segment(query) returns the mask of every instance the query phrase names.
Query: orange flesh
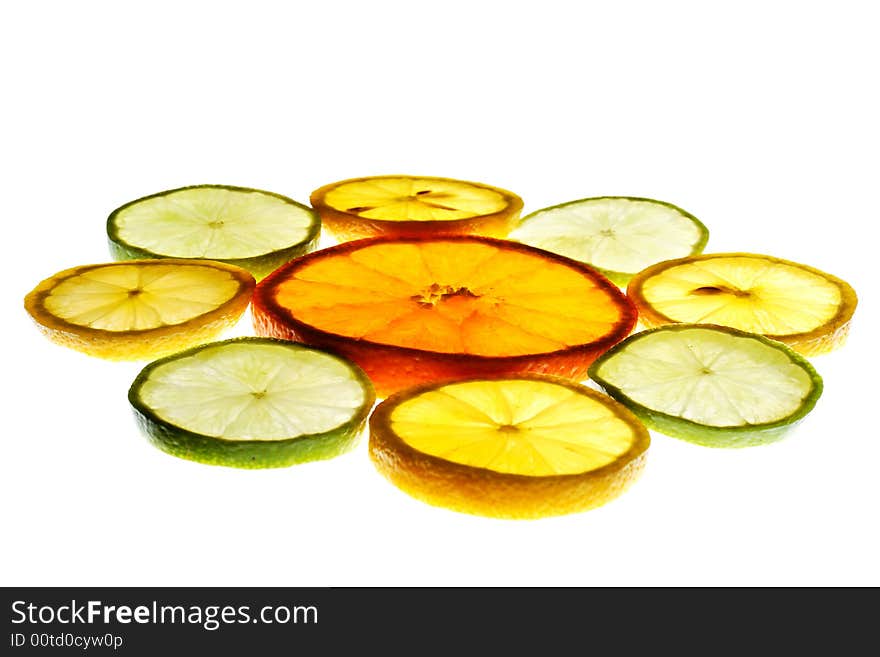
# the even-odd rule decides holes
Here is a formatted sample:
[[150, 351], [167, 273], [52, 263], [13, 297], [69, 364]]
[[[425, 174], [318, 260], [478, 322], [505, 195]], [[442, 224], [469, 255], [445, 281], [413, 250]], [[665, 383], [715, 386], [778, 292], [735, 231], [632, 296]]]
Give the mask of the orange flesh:
[[551, 352], [600, 340], [609, 335], [623, 316], [621, 302], [584, 271], [541, 254], [479, 242], [434, 240], [374, 244], [312, 259], [291, 271], [290, 277], [277, 283], [274, 300], [296, 319], [318, 329], [338, 335], [388, 345], [445, 353], [487, 356], [514, 356]]

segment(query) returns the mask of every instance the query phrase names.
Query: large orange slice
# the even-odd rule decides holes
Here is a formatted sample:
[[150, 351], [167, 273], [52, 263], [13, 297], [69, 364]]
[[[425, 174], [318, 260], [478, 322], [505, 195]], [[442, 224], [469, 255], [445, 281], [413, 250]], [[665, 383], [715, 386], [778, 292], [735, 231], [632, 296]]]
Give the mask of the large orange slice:
[[635, 308], [613, 283], [582, 263], [521, 244], [478, 236], [453, 236], [426, 240], [379, 238], [351, 242], [319, 251], [288, 263], [259, 283], [252, 303], [256, 333], [324, 347], [350, 358], [365, 370], [381, 396], [418, 383], [532, 371], [582, 380], [594, 358], [629, 334], [636, 320]]
[[504, 238], [519, 217], [523, 204], [522, 199], [512, 192], [480, 183], [444, 178], [395, 175], [350, 179], [328, 184], [312, 192], [310, 201], [325, 227], [340, 241], [379, 236], [414, 237], [432, 237], [442, 235], [475, 234]]

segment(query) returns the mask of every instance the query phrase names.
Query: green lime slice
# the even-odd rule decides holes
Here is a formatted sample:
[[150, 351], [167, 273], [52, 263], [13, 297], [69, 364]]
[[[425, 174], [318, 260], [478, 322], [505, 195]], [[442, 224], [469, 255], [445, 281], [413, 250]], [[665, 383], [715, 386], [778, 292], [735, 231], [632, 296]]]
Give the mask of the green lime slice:
[[676, 324], [641, 332], [629, 337], [598, 358], [589, 370], [590, 377], [605, 389], [608, 394], [628, 407], [650, 427], [665, 434], [710, 447], [742, 447], [768, 443], [780, 439], [813, 408], [823, 389], [822, 379], [807, 361], [784, 344], [758, 335], [716, 325]]
[[174, 456], [210, 464], [249, 468], [279, 467], [334, 457], [355, 446], [375, 399], [374, 389], [362, 371], [348, 361], [323, 351], [283, 340], [245, 337], [203, 345], [148, 364], [132, 383], [128, 396], [141, 429], [156, 447]]
[[314, 249], [319, 239], [320, 221], [312, 209], [284, 196], [260, 190], [222, 185], [200, 185], [165, 191], [132, 201], [114, 210], [107, 220], [107, 230], [111, 252], [116, 260], [147, 258], [180, 258], [217, 260], [242, 267], [260, 279], [279, 266]]
[[708, 239], [708, 230], [695, 216], [672, 204], [647, 198], [607, 196], [577, 200], [539, 210], [523, 218], [519, 225], [509, 234], [509, 239], [521, 242], [583, 262], [596, 268], [616, 284], [625, 285], [632, 276], [646, 267], [661, 261], [701, 253]]

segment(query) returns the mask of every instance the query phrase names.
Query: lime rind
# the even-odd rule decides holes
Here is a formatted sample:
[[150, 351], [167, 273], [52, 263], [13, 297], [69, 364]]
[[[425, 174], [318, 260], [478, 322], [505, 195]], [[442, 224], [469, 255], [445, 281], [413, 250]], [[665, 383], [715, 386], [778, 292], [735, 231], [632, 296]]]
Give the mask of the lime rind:
[[[714, 324], [676, 324], [646, 330], [635, 334], [613, 347], [595, 361], [589, 370], [589, 376], [609, 395], [626, 406], [650, 428], [664, 434], [706, 447], [727, 448], [739, 448], [773, 443], [783, 438], [804, 419], [814, 407], [823, 391], [823, 379], [807, 360], [785, 344], [760, 335]], [[695, 421], [645, 405], [636, 401], [621, 388], [603, 377], [600, 372], [605, 364], [639, 340], [662, 332], [666, 333], [688, 331], [695, 329], [706, 329], [757, 341], [779, 352], [793, 365], [803, 370], [810, 382], [810, 387], [794, 411], [773, 421], [739, 425], [715, 426]]]
[[[206, 464], [252, 469], [285, 467], [313, 461], [330, 459], [350, 451], [359, 441], [371, 409], [375, 401], [375, 393], [370, 381], [360, 368], [345, 359], [325, 351], [274, 338], [242, 337], [199, 346], [152, 362], [139, 373], [129, 389], [128, 398], [135, 415], [136, 422], [147, 439], [157, 448], [174, 456]], [[142, 390], [157, 369], [169, 363], [194, 356], [211, 349], [221, 349], [230, 345], [262, 345], [282, 347], [287, 350], [315, 354], [334, 360], [345, 367], [350, 372], [352, 379], [363, 391], [363, 402], [352, 410], [350, 419], [330, 429], [278, 439], [238, 439], [209, 435], [177, 425], [162, 416], [143, 399]], [[209, 369], [207, 376], [212, 376]]]
[[[255, 194], [278, 200], [294, 209], [297, 213], [309, 219], [301, 238], [277, 247], [265, 247], [258, 252], [239, 257], [228, 257], [208, 255], [187, 255], [186, 259], [199, 259], [219, 261], [246, 269], [260, 280], [277, 268], [295, 258], [317, 249], [321, 231], [321, 222], [316, 212], [311, 208], [285, 196], [269, 191], [237, 186], [211, 184], [187, 186], [163, 191], [133, 200], [115, 209], [109, 216], [106, 223], [109, 251], [115, 260], [176, 258], [185, 257], [128, 242], [121, 234], [119, 222], [126, 212], [137, 205], [173, 195], [184, 195], [188, 192], [217, 190], [245, 194]], [[172, 242], [179, 240], [179, 235], [174, 235], [168, 240]]]
[[[667, 259], [701, 253], [708, 242], [709, 230], [697, 217], [677, 206], [667, 202], [645, 197], [623, 196], [601, 196], [575, 200], [540, 209], [523, 217], [507, 238], [563, 255], [592, 266], [618, 286], [625, 286], [634, 275], [646, 267]], [[610, 222], [606, 227], [610, 234], [594, 236], [578, 233], [585, 227], [584, 222], [595, 223], [598, 217], [579, 217], [574, 211], [603, 205], [606, 213], [614, 210], [622, 214], [631, 213], [625, 219], [630, 220], [653, 210], [655, 216], [682, 219], [677, 225], [669, 227], [667, 231], [674, 229], [680, 239], [671, 242], [653, 228], [647, 231], [643, 228], [643, 235], [636, 241], [634, 234], [619, 240], [613, 234], [614, 225]], [[556, 229], [565, 231], [557, 235], [555, 230], [546, 228], [546, 220], [555, 216], [562, 225]], [[622, 258], [629, 259], [630, 264], [624, 272], [619, 264]], [[602, 261], [611, 259], [618, 267]], [[590, 248], [584, 243], [592, 239]], [[605, 246], [606, 254], [600, 253]], [[615, 244], [618, 254], [614, 255]], [[636, 243], [640, 249], [633, 249]], [[611, 256], [606, 252], [611, 249]]]

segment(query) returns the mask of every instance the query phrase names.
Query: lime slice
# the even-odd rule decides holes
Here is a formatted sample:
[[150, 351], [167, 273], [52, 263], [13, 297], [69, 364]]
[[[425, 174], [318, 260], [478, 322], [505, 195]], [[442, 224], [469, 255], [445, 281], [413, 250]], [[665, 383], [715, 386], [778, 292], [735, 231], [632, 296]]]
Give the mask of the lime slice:
[[201, 258], [222, 261], [248, 269], [259, 280], [282, 264], [314, 249], [319, 238], [320, 221], [311, 209], [281, 195], [255, 189], [218, 185], [200, 185], [165, 191], [130, 202], [113, 211], [107, 220], [107, 231], [112, 255], [119, 260], [138, 258]]
[[583, 262], [597, 268], [617, 285], [625, 285], [633, 275], [646, 267], [660, 261], [700, 253], [708, 240], [708, 230], [697, 218], [680, 208], [668, 203], [647, 198], [610, 196], [582, 199], [539, 210], [525, 217], [509, 235], [509, 239], [521, 242]]
[[812, 267], [770, 256], [745, 253], [707, 254], [661, 262], [638, 273], [629, 283], [627, 293], [638, 308], [642, 323], [649, 327], [673, 323], [713, 323], [763, 335], [785, 343], [800, 353], [811, 356], [831, 351], [845, 343], [857, 302], [856, 292], [845, 281]]
[[768, 443], [779, 439], [813, 408], [822, 391], [822, 379], [807, 361], [784, 344], [761, 336], [726, 327], [710, 325], [678, 324], [637, 333], [615, 346], [594, 362], [589, 371], [591, 377], [613, 397], [628, 407], [650, 427], [668, 435], [710, 447], [741, 447]]
[[242, 268], [213, 261], [166, 259], [119, 262], [81, 266], [62, 271], [43, 281], [25, 297], [25, 307], [42, 332], [54, 342], [94, 356], [115, 360], [142, 360], [155, 358], [208, 341], [236, 323], [247, 308], [255, 283], [254, 277]]
[[338, 356], [294, 343], [268, 338], [239, 338], [198, 347], [151, 363], [142, 370], [129, 389], [129, 398], [142, 431], [155, 446], [172, 455], [203, 463], [248, 468], [281, 467], [336, 456], [354, 447], [375, 399], [371, 384], [359, 368]]
[[377, 470], [403, 491], [427, 503], [467, 513], [504, 518], [536, 518], [584, 511], [601, 505], [622, 494], [642, 471], [651, 437], [638, 419], [619, 403], [580, 384], [564, 379], [536, 374], [512, 377], [429, 384], [397, 393], [380, 404], [370, 418], [370, 453]]

